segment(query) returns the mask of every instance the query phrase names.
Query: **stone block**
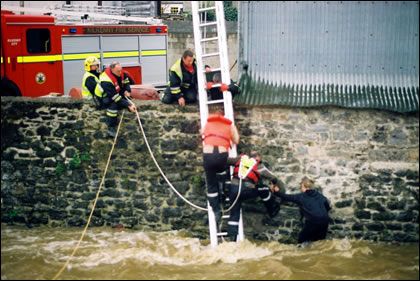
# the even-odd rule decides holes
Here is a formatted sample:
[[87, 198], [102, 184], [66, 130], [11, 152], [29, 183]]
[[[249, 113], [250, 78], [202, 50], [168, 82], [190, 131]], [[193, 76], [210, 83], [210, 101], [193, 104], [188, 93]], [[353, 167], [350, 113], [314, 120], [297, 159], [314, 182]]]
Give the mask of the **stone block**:
[[353, 199], [348, 200], [342, 201], [335, 203], [335, 207], [337, 208], [341, 208], [350, 207], [352, 205], [353, 201]]
[[51, 129], [43, 125], [40, 126], [40, 127], [36, 129], [37, 134], [41, 136], [50, 136], [51, 132]]
[[387, 203], [387, 208], [389, 208], [391, 210], [404, 210], [406, 205], [406, 202], [403, 200], [400, 201], [396, 200], [392, 200]]
[[67, 211], [50, 210], [48, 213], [50, 218], [54, 220], [63, 220], [67, 218]]
[[389, 138], [389, 144], [399, 146], [407, 144], [408, 135], [400, 128], [399, 128], [392, 131]]
[[369, 211], [359, 210], [355, 210], [354, 213], [355, 216], [360, 219], [370, 219], [371, 217], [371, 213]]
[[354, 225], [353, 223], [352, 230], [355, 231], [362, 231], [363, 229], [363, 224], [361, 223], [355, 223]]
[[33, 224], [48, 224], [48, 218], [47, 214], [43, 213], [34, 212], [29, 218], [28, 223]]
[[374, 221], [389, 221], [395, 219], [396, 215], [392, 213], [388, 212], [381, 212], [379, 213], [374, 213], [372, 217]]
[[406, 211], [403, 211], [398, 214], [396, 218], [397, 221], [404, 222], [412, 221], [414, 217], [413, 212], [410, 210]]
[[96, 198], [96, 193], [92, 192], [85, 192], [87, 193], [83, 193], [81, 197], [82, 201], [83, 200], [89, 201], [92, 200]]
[[383, 231], [385, 228], [383, 223], [377, 222], [374, 222], [366, 224], [366, 228], [371, 231], [377, 231], [375, 232]]
[[367, 204], [367, 208], [374, 210], [380, 211], [381, 212], [385, 211], [385, 208], [378, 202], [370, 202]]
[[67, 222], [68, 226], [73, 227], [77, 227], [84, 226], [86, 225], [86, 221], [83, 219], [79, 217], [75, 217], [73, 218], [72, 218]]
[[146, 210], [150, 209], [147, 203], [146, 203], [142, 200], [137, 200], [137, 199], [133, 201], [133, 204], [135, 208], [142, 210]]

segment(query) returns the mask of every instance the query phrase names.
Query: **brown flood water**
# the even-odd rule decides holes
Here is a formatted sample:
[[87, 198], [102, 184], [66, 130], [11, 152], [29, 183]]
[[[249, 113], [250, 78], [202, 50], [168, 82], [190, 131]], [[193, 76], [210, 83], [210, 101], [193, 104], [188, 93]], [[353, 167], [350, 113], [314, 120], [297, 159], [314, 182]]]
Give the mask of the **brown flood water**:
[[[170, 232], [162, 233], [104, 228], [89, 228], [83, 242], [70, 264], [58, 279], [184, 279], [307, 279], [316, 280], [337, 279], [419, 279], [419, 243], [399, 245], [355, 240], [326, 240], [310, 244], [302, 248], [292, 245], [281, 244], [277, 242], [245, 241], [241, 243], [224, 243], [215, 248], [211, 248], [207, 241], [192, 238], [185, 232]], [[51, 279], [57, 274], [76, 245], [83, 228], [36, 228], [32, 229], [1, 225], [1, 279]]]

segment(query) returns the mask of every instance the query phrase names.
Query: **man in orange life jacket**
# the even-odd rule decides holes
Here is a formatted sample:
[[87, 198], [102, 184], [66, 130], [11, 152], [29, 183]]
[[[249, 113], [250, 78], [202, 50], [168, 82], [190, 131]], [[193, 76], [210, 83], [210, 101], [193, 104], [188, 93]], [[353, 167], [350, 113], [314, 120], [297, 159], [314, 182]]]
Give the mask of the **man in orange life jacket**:
[[228, 153], [231, 143], [238, 144], [239, 142], [239, 134], [237, 129], [230, 120], [219, 114], [211, 114], [208, 118], [202, 134], [203, 138], [203, 159], [207, 185], [207, 196], [209, 203], [216, 215], [216, 220], [219, 220], [221, 213], [219, 203], [219, 193], [217, 173], [224, 171], [228, 157]]
[[130, 89], [129, 83], [124, 83], [125, 78], [121, 65], [117, 62], [113, 62], [100, 76], [100, 84], [103, 90], [104, 97], [103, 99], [103, 103], [107, 108], [106, 116], [107, 120], [108, 128], [108, 135], [111, 137], [115, 137], [116, 133], [116, 127], [118, 123], [117, 117], [118, 115], [118, 110], [124, 108], [128, 108], [131, 112], [135, 112], [136, 108], [127, 101], [125, 97], [130, 97], [131, 87]]
[[279, 190], [284, 190], [284, 184], [261, 162], [261, 158], [257, 152], [252, 152], [250, 156], [243, 154], [235, 158], [228, 158], [227, 164], [235, 166], [229, 197], [232, 205], [235, 201], [239, 191], [239, 177], [242, 176], [241, 192], [237, 201], [230, 212], [230, 217], [228, 223], [228, 234], [231, 241], [235, 241], [238, 234], [238, 230], [241, 205], [244, 200], [254, 198], [260, 196], [265, 206], [270, 217], [276, 216], [280, 209], [279, 205], [275, 201], [270, 188], [262, 183], [262, 177], [270, 179], [273, 185]]

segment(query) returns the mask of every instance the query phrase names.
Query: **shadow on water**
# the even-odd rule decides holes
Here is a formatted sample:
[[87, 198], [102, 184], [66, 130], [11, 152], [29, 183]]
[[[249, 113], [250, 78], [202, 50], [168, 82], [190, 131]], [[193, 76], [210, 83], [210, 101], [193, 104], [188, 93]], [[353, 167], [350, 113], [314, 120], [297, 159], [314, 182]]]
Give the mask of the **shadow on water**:
[[[419, 279], [419, 243], [401, 245], [341, 239], [320, 241], [301, 247], [274, 242], [246, 241], [239, 243], [224, 243], [212, 249], [207, 242], [191, 237], [185, 232], [169, 232], [161, 233], [103, 228], [90, 228], [87, 233], [79, 249], [60, 279], [229, 279], [398, 279]], [[63, 265], [75, 246], [83, 229], [70, 228], [48, 228], [28, 229], [2, 225], [1, 234], [1, 257], [2, 261], [1, 274], [2, 279], [51, 279]]]

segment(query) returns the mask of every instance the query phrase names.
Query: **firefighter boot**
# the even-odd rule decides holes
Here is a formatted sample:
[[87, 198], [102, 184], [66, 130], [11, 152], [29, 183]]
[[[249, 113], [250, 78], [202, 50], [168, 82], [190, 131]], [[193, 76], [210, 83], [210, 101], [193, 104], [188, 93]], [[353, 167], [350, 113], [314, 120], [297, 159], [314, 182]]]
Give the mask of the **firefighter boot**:
[[228, 237], [231, 242], [236, 242], [237, 237], [238, 233], [238, 225], [234, 225], [231, 223], [230, 225], [228, 222]]
[[107, 132], [109, 137], [113, 137], [111, 138], [115, 137], [117, 132], [115, 127], [108, 127], [108, 131]]

